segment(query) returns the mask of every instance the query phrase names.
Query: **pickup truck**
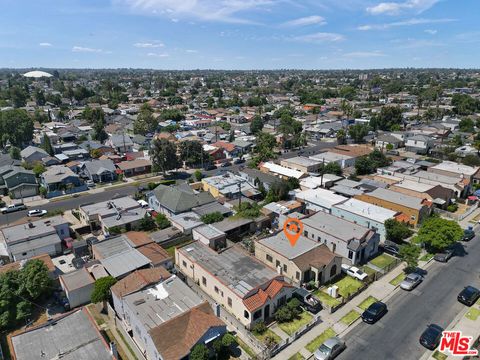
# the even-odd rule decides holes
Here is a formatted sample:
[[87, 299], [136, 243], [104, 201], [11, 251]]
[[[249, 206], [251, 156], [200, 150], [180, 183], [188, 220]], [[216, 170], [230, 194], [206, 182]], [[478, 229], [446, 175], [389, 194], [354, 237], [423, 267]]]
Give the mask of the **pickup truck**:
[[0, 209], [0, 212], [3, 214], [14, 212], [22, 210], [26, 210], [27, 208], [23, 203], [19, 203], [17, 204], [12, 204], [7, 206]]

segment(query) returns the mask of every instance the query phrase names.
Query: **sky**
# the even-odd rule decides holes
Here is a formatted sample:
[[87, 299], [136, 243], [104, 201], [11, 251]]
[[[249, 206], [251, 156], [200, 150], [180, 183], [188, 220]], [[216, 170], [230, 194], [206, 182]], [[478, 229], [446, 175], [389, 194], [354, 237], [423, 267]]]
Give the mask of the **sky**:
[[480, 0], [210, 0], [0, 0], [0, 67], [17, 68], [33, 67], [62, 68], [144, 68], [180, 70], [185, 69], [363, 69], [403, 67], [441, 67], [480, 68]]

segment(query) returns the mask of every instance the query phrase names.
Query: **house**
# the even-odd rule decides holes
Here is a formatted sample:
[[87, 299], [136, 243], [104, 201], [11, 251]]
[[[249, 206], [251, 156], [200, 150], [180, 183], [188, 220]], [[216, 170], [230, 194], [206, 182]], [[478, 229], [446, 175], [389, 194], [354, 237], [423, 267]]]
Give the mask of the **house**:
[[306, 211], [310, 213], [314, 213], [319, 211], [327, 213], [331, 213], [332, 207], [337, 204], [341, 203], [347, 200], [348, 198], [338, 195], [331, 191], [321, 188], [317, 188], [297, 192], [295, 196], [297, 200], [305, 204]]
[[434, 143], [434, 139], [428, 136], [424, 135], [413, 135], [415, 136], [407, 137], [405, 144], [406, 150], [412, 152], [419, 154], [428, 154], [429, 152], [432, 148]]
[[290, 178], [302, 179], [308, 175], [304, 172], [288, 168], [271, 162], [265, 162], [260, 165], [260, 170], [266, 173], [272, 174], [282, 179], [287, 180]]
[[378, 233], [382, 242], [386, 240], [386, 234], [385, 221], [389, 219], [394, 219], [399, 213], [399, 212], [391, 210], [352, 198], [342, 203], [334, 205], [332, 208], [331, 214], [338, 217], [370, 229]]
[[458, 157], [464, 158], [469, 155], [477, 156], [478, 154], [478, 150], [474, 147], [470, 145], [465, 145], [455, 149], [455, 155], [456, 153]]
[[134, 229], [138, 226], [140, 221], [144, 218], [147, 212], [137, 201], [130, 197], [126, 196], [126, 197], [117, 198], [113, 200], [109, 200], [92, 204], [81, 205], [79, 208], [79, 213], [80, 219], [85, 225], [89, 225], [92, 231], [100, 229], [105, 233], [108, 233], [112, 228], [123, 229], [129, 231]]
[[378, 248], [380, 237], [375, 231], [332, 215], [319, 212], [308, 218], [302, 219], [303, 227], [303, 236], [319, 243], [325, 244], [332, 252], [345, 258], [353, 264], [359, 264], [365, 262], [378, 252]]
[[38, 190], [39, 186], [36, 179], [34, 172], [30, 170], [27, 170], [19, 166], [6, 165], [0, 168], [0, 194], [6, 195], [8, 192], [12, 198], [17, 199], [38, 195]]
[[186, 212], [176, 215], [170, 216], [170, 220], [173, 226], [180, 230], [183, 234], [190, 235], [193, 229], [199, 226], [203, 225], [203, 223], [198, 215], [192, 212]]
[[247, 180], [247, 181], [258, 189], [260, 182], [266, 190], [267, 192], [274, 183], [279, 183], [280, 179], [273, 175], [260, 171], [256, 169], [251, 169], [246, 167], [238, 171], [239, 176]]
[[478, 171], [479, 167], [475, 167], [457, 163], [449, 161], [444, 161], [440, 163], [435, 165], [428, 168], [427, 172], [432, 172], [437, 174], [447, 176], [464, 179], [470, 182], [472, 181], [473, 177]]
[[355, 165], [356, 158], [349, 155], [344, 154], [340, 154], [332, 151], [327, 151], [322, 153], [315, 155], [309, 157], [311, 160], [326, 164], [332, 163], [336, 163], [342, 168], [350, 167]]
[[183, 212], [191, 211], [195, 207], [197, 207], [214, 202], [215, 198], [208, 192], [195, 192], [186, 182], [179, 185], [171, 186], [159, 185], [151, 192], [147, 194], [149, 206], [157, 212], [170, 216], [182, 213]]
[[226, 247], [226, 233], [217, 229], [211, 224], [205, 224], [192, 229], [192, 235], [193, 239], [199, 241], [215, 250], [221, 249]]
[[101, 182], [110, 182], [115, 181], [117, 177], [115, 165], [112, 160], [106, 159], [101, 160], [94, 160], [83, 163], [81, 168], [83, 172], [88, 178], [90, 180], [96, 183]]
[[4, 228], [0, 230], [0, 254], [9, 258], [13, 261], [31, 258], [38, 255], [45, 254], [53, 256], [60, 254], [62, 251], [61, 241], [70, 236], [69, 223], [61, 216], [55, 216], [50, 218], [29, 222], [25, 224], [16, 225]]
[[218, 141], [216, 142], [211, 144], [211, 146], [220, 149], [224, 152], [226, 158], [232, 158], [237, 157], [241, 154], [241, 150], [234, 145], [236, 144], [232, 143], [223, 141]]
[[333, 174], [324, 174], [320, 176], [310, 176], [301, 180], [300, 183], [300, 189], [302, 190], [315, 189], [319, 187], [322, 187], [326, 189], [330, 189], [332, 187], [338, 182], [344, 178]]
[[116, 164], [119, 170], [123, 175], [127, 177], [148, 173], [150, 173], [152, 164], [151, 160], [139, 158], [134, 160], [128, 161], [123, 161]]
[[117, 135], [119, 134], [114, 134], [110, 136], [111, 137], [107, 140], [106, 145], [107, 145], [114, 149], [115, 151], [116, 152], [120, 154], [130, 152], [134, 151], [133, 150], [134, 144], [130, 137], [130, 136], [123, 134]]
[[73, 308], [89, 303], [90, 303], [95, 281], [86, 268], [82, 268], [66, 274], [60, 275], [59, 280], [61, 286], [69, 302], [70, 307]]
[[314, 160], [313, 159], [300, 156], [287, 159], [282, 159], [280, 163], [282, 166], [305, 173], [314, 173], [319, 172], [322, 167], [322, 161]]
[[47, 191], [46, 197], [50, 198], [56, 196], [88, 190], [88, 187], [83, 182], [78, 175], [74, 173], [71, 169], [63, 165], [49, 167], [44, 173], [41, 174], [40, 179], [41, 184]]
[[29, 146], [22, 150], [21, 150], [20, 154], [23, 161], [24, 161], [28, 164], [33, 164], [36, 162], [41, 162], [44, 158], [49, 156], [49, 155], [46, 151], [41, 148], [40, 148], [33, 146]]
[[267, 265], [276, 269], [278, 273], [287, 277], [298, 287], [313, 280], [319, 285], [330, 281], [337, 277], [341, 272], [342, 257], [337, 255], [330, 251], [326, 245], [302, 236], [299, 237], [294, 247], [291, 246], [290, 241], [286, 238], [285, 233], [282, 231], [271, 237], [264, 238], [255, 242], [255, 257]]
[[190, 280], [198, 284], [202, 290], [247, 328], [251, 329], [254, 324], [272, 317], [277, 308], [285, 304], [296, 288], [285, 282], [284, 278], [258, 260], [246, 254], [239, 248], [235, 246], [230, 247], [219, 253], [201, 242], [197, 241], [175, 250], [175, 263], [179, 270]]
[[100, 155], [110, 154], [114, 154], [114, 149], [111, 147], [107, 145], [102, 144], [99, 142], [91, 140], [87, 141], [83, 141], [79, 146], [87, 151], [92, 154], [95, 152]]
[[415, 226], [425, 218], [430, 212], [431, 202], [427, 200], [386, 189], [378, 188], [371, 192], [356, 196], [355, 198], [371, 204], [379, 206], [398, 212], [403, 213], [406, 217], [411, 225]]
[[432, 201], [436, 205], [441, 208], [446, 208], [450, 204], [451, 200], [455, 198], [455, 192], [452, 190], [439, 185], [420, 183], [410, 180], [403, 180], [391, 185], [389, 189], [397, 192], [416, 197], [422, 199], [426, 199]]
[[403, 140], [401, 137], [393, 135], [388, 133], [384, 133], [384, 134], [379, 135], [375, 141], [375, 147], [382, 150], [388, 150], [390, 146], [391, 148], [392, 149], [397, 149], [403, 146]]
[[225, 173], [225, 174], [203, 178], [201, 181], [203, 188], [204, 192], [210, 192], [215, 198], [224, 197], [222, 198], [232, 199], [237, 198], [245, 194], [249, 193], [251, 197], [259, 194], [259, 192], [249, 183], [243, 178], [232, 173]]
[[112, 355], [111, 350], [98, 330], [93, 318], [89, 315], [87, 309], [83, 308], [75, 311], [64, 314], [52, 320], [36, 326], [29, 327], [11, 336], [11, 346], [12, 358], [17, 360], [48, 359], [55, 359], [60, 357], [59, 354], [65, 359], [86, 360], [117, 360], [116, 351]]

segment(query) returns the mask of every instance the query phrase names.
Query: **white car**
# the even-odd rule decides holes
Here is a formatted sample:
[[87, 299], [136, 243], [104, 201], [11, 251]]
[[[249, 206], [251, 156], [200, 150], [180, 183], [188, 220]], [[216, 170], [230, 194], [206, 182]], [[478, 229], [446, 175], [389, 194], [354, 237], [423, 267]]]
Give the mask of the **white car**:
[[35, 209], [29, 211], [28, 212], [27, 216], [30, 217], [39, 217], [43, 216], [47, 214], [47, 210]]
[[346, 273], [346, 274], [362, 281], [366, 279], [368, 276], [368, 274], [367, 274], [358, 268], [354, 266], [351, 266], [346, 264], [342, 264], [341, 269], [342, 267], [342, 271]]

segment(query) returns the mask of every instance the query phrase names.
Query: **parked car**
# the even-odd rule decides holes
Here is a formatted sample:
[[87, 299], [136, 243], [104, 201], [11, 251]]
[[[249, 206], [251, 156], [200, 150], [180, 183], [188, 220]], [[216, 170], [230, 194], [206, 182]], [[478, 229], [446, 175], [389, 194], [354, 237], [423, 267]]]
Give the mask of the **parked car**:
[[419, 340], [420, 344], [430, 350], [434, 350], [439, 344], [440, 340], [442, 336], [443, 328], [435, 324], [431, 324], [429, 325], [428, 325], [426, 330], [421, 335]]
[[296, 292], [292, 295], [295, 297], [300, 301], [302, 305], [306, 310], [315, 314], [319, 312], [322, 308], [320, 301], [314, 296], [304, 288], [300, 288], [296, 290]]
[[462, 241], [469, 241], [475, 237], [475, 231], [474, 233], [473, 229], [469, 228], [470, 229], [465, 229], [464, 232], [462, 239]]
[[391, 244], [387, 244], [383, 246], [383, 248], [384, 252], [395, 256], [399, 256], [399, 247], [395, 245]]
[[438, 253], [434, 256], [434, 260], [446, 263], [453, 256], [455, 252], [454, 249], [447, 249], [442, 252]]
[[92, 188], [96, 186], [95, 182], [91, 180], [87, 180], [86, 183], [87, 187]]
[[27, 214], [28, 217], [39, 217], [43, 216], [47, 214], [47, 210], [35, 209], [31, 210], [29, 210]]
[[315, 351], [314, 356], [314, 360], [329, 360], [333, 359], [345, 349], [346, 345], [344, 341], [337, 337], [332, 337], [327, 340]]
[[480, 290], [472, 286], [466, 286], [459, 294], [457, 297], [458, 301], [465, 305], [470, 306], [472, 306], [480, 297]]
[[18, 203], [16, 204], [12, 204], [5, 207], [2, 207], [0, 210], [2, 214], [4, 214], [18, 211], [22, 210], [26, 210], [28, 208], [22, 203]]
[[222, 167], [228, 167], [232, 165], [230, 162], [225, 162], [220, 165]]
[[234, 161], [234, 164], [240, 164], [245, 163], [245, 159], [241, 158], [237, 159]]
[[149, 204], [144, 200], [142, 199], [138, 200], [137, 199], [137, 203], [143, 208], [147, 208]]
[[217, 169], [217, 166], [216, 166], [212, 164], [208, 164], [210, 165], [205, 165], [204, 168], [204, 170], [208, 171]]
[[405, 278], [402, 282], [401, 281], [400, 288], [401, 288], [408, 291], [412, 290], [417, 286], [423, 281], [423, 276], [419, 274], [415, 273], [409, 273]]
[[362, 281], [366, 279], [368, 276], [368, 274], [367, 274], [358, 268], [354, 266], [351, 266], [343, 263], [341, 267], [343, 272], [344, 272], [348, 275], [358, 279]]
[[369, 306], [362, 314], [361, 316], [363, 321], [369, 324], [373, 324], [386, 314], [388, 310], [387, 311], [387, 306], [384, 302], [377, 301]]

